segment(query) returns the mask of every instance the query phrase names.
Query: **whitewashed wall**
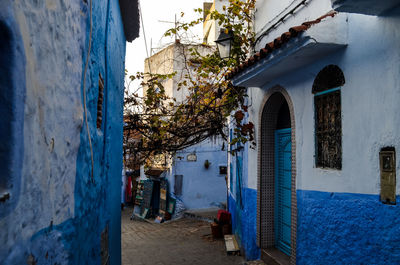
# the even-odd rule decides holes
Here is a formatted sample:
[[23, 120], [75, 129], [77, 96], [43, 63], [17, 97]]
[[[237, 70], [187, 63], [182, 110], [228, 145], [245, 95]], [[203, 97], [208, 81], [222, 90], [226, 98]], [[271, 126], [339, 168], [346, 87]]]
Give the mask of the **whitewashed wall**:
[[[288, 31], [290, 27], [301, 25], [304, 22], [314, 20], [329, 12], [332, 9], [330, 0], [309, 0], [306, 6], [301, 6], [293, 15], [289, 15], [284, 21], [283, 23], [279, 23], [274, 29], [271, 29], [265, 37], [261, 38], [261, 41], [256, 43], [256, 50], [264, 47], [266, 43], [267, 43], [278, 37], [283, 33]], [[272, 26], [291, 10], [301, 2], [301, 0], [256, 0], [255, 26], [256, 38], [263, 34]]]
[[[250, 118], [258, 129], [259, 125], [259, 113], [262, 108], [261, 103], [268, 89], [276, 85], [284, 87], [288, 92], [293, 102], [296, 120], [296, 149], [297, 189], [372, 194], [379, 194], [380, 189], [379, 164], [379, 152], [382, 147], [389, 146], [394, 146], [398, 152], [400, 145], [400, 120], [398, 116], [400, 105], [398, 101], [400, 94], [400, 51], [398, 47], [400, 32], [398, 28], [400, 21], [399, 17], [379, 17], [349, 14], [349, 42], [348, 47], [295, 72], [286, 73], [280, 78], [271, 81], [260, 88], [250, 88], [249, 92], [251, 104], [250, 113]], [[338, 65], [343, 71], [346, 81], [341, 90], [342, 108], [342, 133], [343, 165], [342, 170], [325, 170], [315, 167], [314, 150], [314, 112], [312, 86], [315, 77], [322, 68], [330, 64]], [[257, 188], [257, 150], [249, 149], [248, 184], [250, 188]], [[399, 159], [396, 160], [397, 176], [399, 176]], [[400, 185], [398, 181], [396, 191], [400, 195]]]

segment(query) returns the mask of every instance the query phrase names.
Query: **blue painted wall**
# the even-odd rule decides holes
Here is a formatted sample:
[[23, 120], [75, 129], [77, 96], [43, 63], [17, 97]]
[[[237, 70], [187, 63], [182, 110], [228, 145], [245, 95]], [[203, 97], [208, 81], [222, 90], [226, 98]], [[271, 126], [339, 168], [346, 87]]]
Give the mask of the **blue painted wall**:
[[[73, 227], [66, 226], [67, 236], [72, 230], [77, 237], [72, 241], [85, 242], [87, 244], [71, 246], [70, 253], [73, 253], [72, 258], [74, 264], [98, 264], [100, 260], [100, 234], [108, 225], [109, 231], [109, 246], [110, 264], [121, 264], [120, 252], [121, 248], [120, 236], [121, 232], [120, 223], [120, 176], [122, 169], [122, 129], [123, 93], [125, 42], [118, 1], [111, 0], [107, 2], [94, 4], [94, 25], [104, 25], [100, 29], [94, 30], [92, 51], [90, 57], [91, 64], [87, 75], [93, 80], [87, 86], [92, 93], [88, 95], [88, 110], [91, 116], [90, 127], [94, 150], [95, 161], [94, 184], [91, 180], [90, 153], [87, 138], [87, 133], [84, 126], [81, 135], [81, 145], [77, 161], [77, 176], [75, 194], [76, 212], [81, 214], [74, 223]], [[101, 129], [96, 129], [98, 87], [97, 82], [99, 72], [105, 80], [103, 111], [103, 121]]]
[[232, 230], [239, 238], [240, 244], [245, 253], [246, 260], [254, 260], [260, 258], [260, 250], [257, 245], [256, 238], [257, 222], [256, 224], [257, 210], [257, 191], [253, 189], [245, 188], [244, 187], [242, 201], [243, 199], [243, 208], [241, 209], [237, 207], [238, 205], [232, 195], [229, 196], [229, 211], [232, 216]]
[[[248, 157], [248, 144], [246, 144], [234, 155], [229, 154], [229, 176], [228, 178], [230, 187], [229, 192], [228, 209], [232, 217], [232, 232], [236, 235], [242, 250], [243, 250], [247, 260], [254, 260], [260, 258], [260, 250], [257, 244], [256, 238], [257, 224], [257, 190], [248, 187], [248, 165], [247, 161]], [[230, 151], [234, 147], [231, 145], [230, 144]], [[239, 145], [234, 146], [238, 149]], [[230, 137], [232, 140], [232, 132]]]
[[297, 264], [400, 264], [400, 196], [397, 197], [397, 205], [387, 205], [380, 202], [378, 195], [370, 195], [346, 193], [333, 193], [313, 191], [297, 190], [298, 212], [297, 251]]
[[[23, 148], [23, 164], [21, 178], [15, 180], [16, 187], [22, 183], [20, 192], [12, 193], [12, 199], [18, 197], [12, 208], [0, 208], [0, 240], [2, 244], [0, 251], [0, 264], [101, 264], [101, 233], [108, 227], [110, 264], [121, 264], [120, 247], [120, 211], [122, 156], [122, 119], [124, 88], [125, 38], [118, 0], [93, 1], [93, 23], [92, 44], [85, 83], [87, 113], [94, 158], [93, 180], [91, 176], [91, 155], [83, 112], [84, 69], [89, 43], [89, 1], [34, 1], [22, 0], [17, 4], [13, 0], [0, 3], [0, 23], [4, 21], [16, 38], [14, 48], [20, 55], [19, 61], [23, 66], [15, 65], [22, 82], [26, 76], [26, 102], [20, 101], [15, 113], [19, 115], [24, 108], [25, 114], [22, 124], [18, 125], [20, 144]], [[105, 81], [102, 125], [99, 130], [96, 126], [99, 73]], [[23, 88], [15, 91], [23, 95]]]
[[[223, 140], [219, 138], [215, 139], [210, 139], [191, 147], [185, 149], [176, 153], [173, 164], [167, 174], [167, 178], [169, 182], [171, 192], [174, 192], [174, 175], [183, 175], [182, 191], [182, 195], [178, 196], [183, 202], [187, 209], [196, 209], [216, 207], [220, 207], [221, 203], [226, 203], [227, 199], [227, 190], [225, 178], [226, 174], [219, 174], [219, 166], [227, 166], [227, 156], [226, 151], [222, 150]], [[197, 161], [188, 161], [186, 157], [190, 154], [196, 154]], [[205, 168], [204, 164], [207, 159], [210, 164], [208, 169]]]

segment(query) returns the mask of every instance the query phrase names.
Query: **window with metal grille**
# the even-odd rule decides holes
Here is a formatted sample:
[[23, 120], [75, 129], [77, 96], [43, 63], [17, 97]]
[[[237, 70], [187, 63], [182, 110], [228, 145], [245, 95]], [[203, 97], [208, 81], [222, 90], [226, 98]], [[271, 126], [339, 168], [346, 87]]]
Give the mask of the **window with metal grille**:
[[338, 169], [342, 169], [342, 133], [341, 110], [341, 93], [340, 88], [345, 82], [344, 75], [340, 68], [334, 65], [329, 65], [320, 71], [315, 80], [313, 85], [314, 101], [315, 117], [316, 165], [317, 167]]

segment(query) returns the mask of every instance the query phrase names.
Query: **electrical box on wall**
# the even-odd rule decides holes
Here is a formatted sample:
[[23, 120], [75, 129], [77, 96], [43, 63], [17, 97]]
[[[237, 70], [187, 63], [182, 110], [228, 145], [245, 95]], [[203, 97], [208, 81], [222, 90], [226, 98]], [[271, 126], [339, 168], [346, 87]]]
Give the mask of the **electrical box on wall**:
[[387, 148], [382, 148], [379, 154], [380, 160], [380, 181], [381, 187], [380, 198], [383, 203], [392, 204], [396, 204], [396, 168], [395, 149], [392, 147], [385, 147]]

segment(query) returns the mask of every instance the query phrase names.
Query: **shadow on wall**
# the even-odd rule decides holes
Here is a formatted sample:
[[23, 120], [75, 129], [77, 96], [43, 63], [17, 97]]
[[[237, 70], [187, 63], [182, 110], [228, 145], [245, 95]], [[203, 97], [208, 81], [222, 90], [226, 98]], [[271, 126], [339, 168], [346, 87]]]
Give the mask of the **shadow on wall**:
[[11, 22], [4, 18], [4, 13], [8, 10], [0, 5], [0, 10], [5, 10], [4, 12], [0, 11], [0, 107], [0, 171], [2, 175], [0, 179], [0, 218], [6, 216], [16, 204], [18, 200], [19, 194], [23, 154], [23, 130], [25, 83], [25, 77], [24, 70], [25, 58], [16, 40], [17, 33], [12, 31], [10, 27], [4, 21]]

